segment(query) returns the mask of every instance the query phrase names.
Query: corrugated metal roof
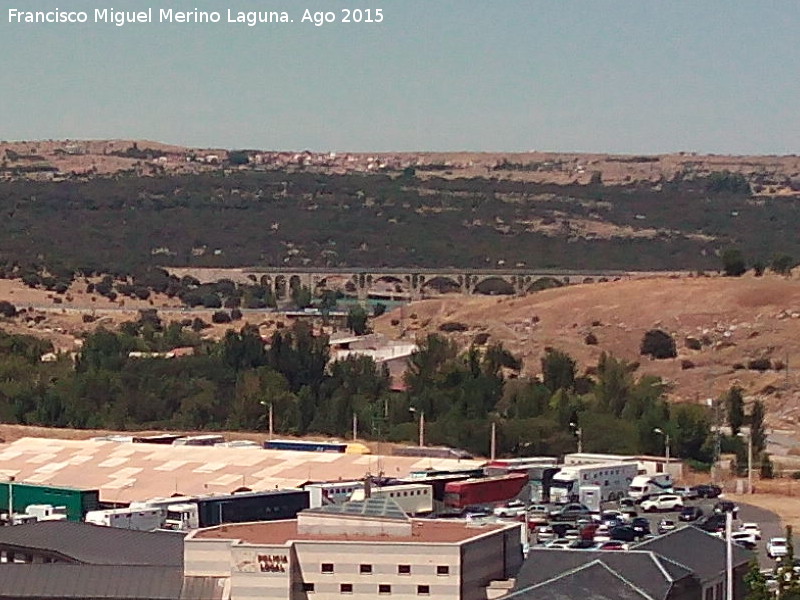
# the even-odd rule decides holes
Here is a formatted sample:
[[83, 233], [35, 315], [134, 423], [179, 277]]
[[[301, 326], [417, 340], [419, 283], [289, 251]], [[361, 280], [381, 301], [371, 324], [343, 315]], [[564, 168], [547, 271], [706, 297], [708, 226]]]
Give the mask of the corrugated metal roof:
[[20, 552], [26, 549], [37, 551], [48, 551], [74, 560], [79, 563], [94, 565], [163, 566], [183, 567], [183, 536], [175, 533], [159, 532], [143, 532], [68, 521], [44, 521], [21, 525], [0, 527], [0, 547], [13, 549]]
[[[404, 477], [413, 471], [428, 469], [443, 469], [474, 468], [483, 465], [483, 461], [412, 457], [267, 450], [255, 448], [232, 448], [209, 446], [177, 446], [101, 441], [84, 441], [41, 438], [24, 438], [0, 447], [0, 476], [14, 476], [18, 481], [99, 489], [102, 501], [124, 503], [156, 497], [168, 497], [175, 493], [194, 495], [213, 493], [228, 493], [241, 485], [256, 490], [296, 487], [308, 481], [321, 481], [362, 479], [367, 472], [393, 477]], [[209, 472], [209, 465], [215, 466], [213, 472]]]
[[116, 600], [177, 600], [180, 596], [183, 583], [182, 567], [83, 565], [57, 564], [0, 564], [0, 598], [32, 598]]

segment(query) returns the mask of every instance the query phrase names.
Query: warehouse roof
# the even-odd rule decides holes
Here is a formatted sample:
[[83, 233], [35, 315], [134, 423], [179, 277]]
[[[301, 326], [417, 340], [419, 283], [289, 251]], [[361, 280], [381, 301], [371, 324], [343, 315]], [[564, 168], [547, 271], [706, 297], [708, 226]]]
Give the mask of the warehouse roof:
[[97, 600], [173, 600], [180, 597], [183, 584], [183, 570], [177, 567], [72, 565], [68, 564], [1, 564], [0, 569], [0, 598], [21, 598], [43, 599], [47, 598], [70, 599], [91, 598]]
[[350, 480], [363, 478], [365, 474], [382, 472], [386, 477], [404, 477], [413, 471], [428, 469], [465, 469], [479, 467], [484, 462], [468, 460], [310, 452], [205, 446], [178, 446], [106, 441], [85, 441], [42, 438], [23, 438], [10, 444], [0, 445], [0, 478], [14, 476], [17, 481], [58, 486], [77, 486], [88, 489], [99, 489], [101, 501], [121, 503], [158, 497], [168, 497], [174, 494], [193, 495], [230, 492], [239, 487], [246, 487], [255, 490], [296, 487], [310, 481]]
[[68, 521], [43, 521], [33, 523], [0, 528], [0, 548], [18, 552], [30, 551], [45, 552], [77, 563], [93, 565], [167, 566], [179, 567], [183, 566], [183, 535], [167, 532], [143, 532]]

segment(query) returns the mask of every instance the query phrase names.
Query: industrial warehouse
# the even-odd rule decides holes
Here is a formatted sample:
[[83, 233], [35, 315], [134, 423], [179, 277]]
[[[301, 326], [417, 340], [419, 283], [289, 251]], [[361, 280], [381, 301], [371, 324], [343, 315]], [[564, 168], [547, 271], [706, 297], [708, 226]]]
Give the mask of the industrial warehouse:
[[[682, 463], [662, 457], [575, 453], [564, 456], [484, 460], [461, 458], [458, 450], [420, 446], [397, 449], [399, 455], [373, 455], [361, 444], [283, 440], [226, 442], [221, 435], [187, 436], [161, 435], [144, 438], [108, 437], [84, 441], [26, 438], [0, 446], [0, 504], [7, 527], [0, 527], [0, 598], [78, 598], [156, 600], [186, 598], [220, 600], [244, 598], [294, 599], [389, 596], [403, 598], [427, 597], [470, 600], [540, 597], [543, 591], [538, 564], [545, 566], [558, 586], [577, 586], [586, 575], [615, 571], [608, 583], [608, 595], [593, 593], [592, 597], [614, 597], [615, 582], [648, 555], [668, 566], [682, 551], [683, 539], [704, 550], [697, 556], [698, 565], [681, 566], [682, 589], [698, 591], [697, 600], [722, 600], [726, 543], [717, 536], [725, 518], [716, 512], [672, 532], [636, 516], [659, 498], [691, 503], [689, 489], [673, 485], [682, 478]], [[737, 545], [732, 569], [738, 599], [751, 552]], [[142, 585], [143, 574], [161, 583]]]

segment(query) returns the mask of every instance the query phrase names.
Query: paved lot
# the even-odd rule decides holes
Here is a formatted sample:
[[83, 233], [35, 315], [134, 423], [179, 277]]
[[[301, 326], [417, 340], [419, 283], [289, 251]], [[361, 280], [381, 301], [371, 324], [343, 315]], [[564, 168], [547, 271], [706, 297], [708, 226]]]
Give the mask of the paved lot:
[[[739, 509], [738, 517], [732, 525], [735, 532], [743, 522], [755, 522], [759, 524], [762, 534], [762, 539], [758, 542], [757, 551], [760, 567], [765, 568], [772, 568], [775, 564], [773, 560], [768, 558], [766, 554], [766, 544], [771, 537], [781, 537], [785, 534], [785, 530], [777, 514], [742, 502], [738, 502]], [[637, 508], [637, 513], [650, 521], [652, 534], [657, 534], [658, 524], [662, 519], [668, 519], [676, 522], [678, 527], [684, 527], [693, 524], [678, 520], [678, 512], [645, 513]], [[687, 501], [685, 505], [701, 506], [705, 516], [713, 514], [713, 506], [719, 499], [701, 499], [703, 500]], [[604, 509], [608, 510], [616, 508], [615, 504], [605, 504]], [[798, 539], [795, 535], [795, 544], [797, 548]]]

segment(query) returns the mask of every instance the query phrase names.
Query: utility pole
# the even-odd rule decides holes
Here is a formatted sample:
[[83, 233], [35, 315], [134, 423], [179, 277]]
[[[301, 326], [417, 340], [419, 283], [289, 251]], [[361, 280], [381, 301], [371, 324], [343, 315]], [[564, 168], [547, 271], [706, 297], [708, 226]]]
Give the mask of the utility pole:
[[490, 452], [490, 457], [493, 462], [496, 457], [496, 423], [492, 421], [491, 425], [491, 429]]
[[268, 430], [269, 440], [273, 440], [274, 427], [273, 402], [261, 401], [260, 400], [259, 404], [267, 408], [268, 414]]
[[358, 420], [357, 413], [355, 412], [353, 413], [352, 424], [352, 431], [353, 441], [357, 440], [358, 434]]
[[726, 557], [727, 561], [726, 568], [727, 600], [734, 600], [733, 591], [733, 578], [732, 541], [731, 537], [732, 533], [732, 520], [733, 516], [731, 510], [726, 513], [725, 529], [726, 535]]
[[424, 447], [424, 411], [420, 410], [419, 429], [419, 447]]

